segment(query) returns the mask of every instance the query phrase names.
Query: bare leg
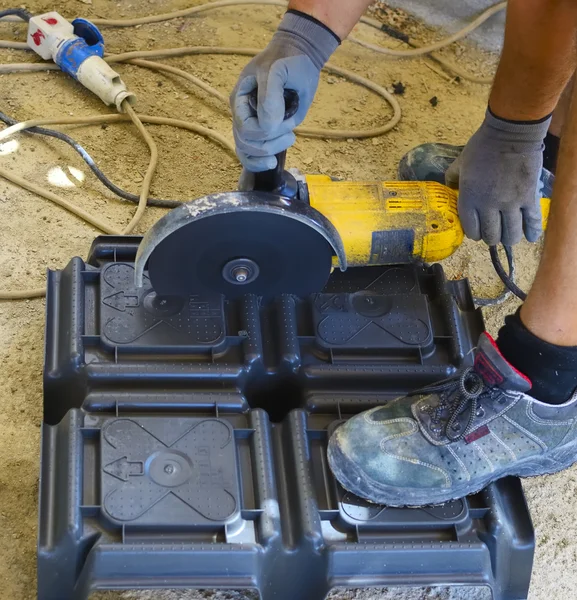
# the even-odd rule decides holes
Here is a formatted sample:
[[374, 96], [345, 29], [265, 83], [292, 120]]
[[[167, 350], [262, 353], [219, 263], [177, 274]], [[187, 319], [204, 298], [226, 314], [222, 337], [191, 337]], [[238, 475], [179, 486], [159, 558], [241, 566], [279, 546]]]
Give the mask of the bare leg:
[[552, 120], [548, 132], [557, 137], [561, 137], [568, 114], [571, 102], [572, 95], [575, 78], [575, 74], [565, 88], [553, 113]]
[[[560, 145], [560, 140], [568, 114], [575, 78], [574, 74], [561, 95], [554, 111], [548, 132], [544, 140], [543, 161], [543, 166], [545, 170], [552, 174], [556, 174], [557, 163]], [[549, 197], [551, 194], [551, 188], [552, 182], [547, 175], [544, 181], [544, 191]]]
[[526, 327], [541, 340], [560, 346], [577, 346], [577, 168], [577, 85], [571, 95], [570, 108], [565, 121], [551, 211], [542, 259], [534, 283], [527, 300], [521, 309], [521, 318]]

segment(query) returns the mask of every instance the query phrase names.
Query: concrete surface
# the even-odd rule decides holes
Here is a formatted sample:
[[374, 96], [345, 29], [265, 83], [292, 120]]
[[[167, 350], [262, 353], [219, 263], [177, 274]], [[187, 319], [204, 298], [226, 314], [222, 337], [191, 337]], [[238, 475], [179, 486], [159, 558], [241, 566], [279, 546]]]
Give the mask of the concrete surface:
[[[451, 33], [459, 30], [484, 11], [498, 2], [498, 0], [388, 0], [384, 2], [378, 0], [380, 4], [396, 7], [404, 10], [423, 20], [428, 25], [442, 28]], [[485, 49], [492, 50], [499, 50], [502, 44], [505, 16], [505, 10], [492, 17], [467, 39]]]

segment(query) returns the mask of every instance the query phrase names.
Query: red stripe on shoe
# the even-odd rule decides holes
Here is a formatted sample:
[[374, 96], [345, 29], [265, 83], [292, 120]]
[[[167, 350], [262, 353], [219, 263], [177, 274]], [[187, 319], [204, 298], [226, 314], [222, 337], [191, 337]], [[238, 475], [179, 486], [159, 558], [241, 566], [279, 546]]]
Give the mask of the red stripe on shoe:
[[484, 425], [469, 434], [463, 438], [466, 444], [469, 444], [485, 436], [490, 434], [490, 431], [487, 425]]
[[498, 353], [509, 365], [513, 370], [517, 374], [521, 377], [532, 387], [532, 381], [524, 374], [517, 369], [504, 357], [499, 348], [496, 342], [489, 333], [485, 332], [483, 334], [489, 341]]

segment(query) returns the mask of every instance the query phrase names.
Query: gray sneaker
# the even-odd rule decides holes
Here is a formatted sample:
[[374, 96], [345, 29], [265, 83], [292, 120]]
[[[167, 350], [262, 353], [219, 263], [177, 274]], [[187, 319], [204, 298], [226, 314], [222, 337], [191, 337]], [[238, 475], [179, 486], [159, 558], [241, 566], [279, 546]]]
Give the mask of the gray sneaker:
[[335, 476], [345, 489], [369, 501], [390, 506], [418, 506], [444, 503], [479, 491], [495, 480], [511, 475], [526, 477], [553, 473], [568, 467], [577, 461], [577, 392], [566, 404], [555, 405], [544, 404], [527, 394], [531, 386], [530, 381], [506, 361], [489, 335], [482, 334], [476, 351], [474, 367], [469, 367], [453, 377], [354, 417], [338, 428], [329, 441], [328, 456], [330, 466]]

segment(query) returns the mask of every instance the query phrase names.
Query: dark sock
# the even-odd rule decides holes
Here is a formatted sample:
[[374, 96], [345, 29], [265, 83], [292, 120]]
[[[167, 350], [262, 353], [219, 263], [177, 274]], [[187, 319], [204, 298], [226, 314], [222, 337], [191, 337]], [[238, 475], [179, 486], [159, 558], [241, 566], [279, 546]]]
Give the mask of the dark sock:
[[543, 161], [543, 167], [555, 175], [558, 154], [560, 142], [560, 138], [548, 132], [544, 140]]
[[496, 342], [503, 356], [517, 369], [531, 380], [533, 385], [529, 393], [536, 399], [549, 404], [561, 404], [569, 400], [577, 387], [577, 347], [567, 347], [554, 345], [540, 339], [528, 330], [522, 322], [518, 313], [506, 317], [505, 324], [500, 330]]

